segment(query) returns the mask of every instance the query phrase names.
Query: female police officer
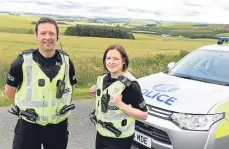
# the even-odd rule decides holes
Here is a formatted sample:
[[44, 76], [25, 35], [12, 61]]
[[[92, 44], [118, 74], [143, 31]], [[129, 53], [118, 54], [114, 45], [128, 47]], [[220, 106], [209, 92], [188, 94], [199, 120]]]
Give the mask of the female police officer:
[[[129, 61], [128, 56], [124, 49], [122, 45], [110, 45], [105, 51], [103, 58], [104, 69], [105, 68], [107, 72], [105, 75], [98, 77], [96, 85], [94, 85], [89, 89], [89, 93], [93, 96], [96, 96], [96, 106], [95, 115], [97, 119], [97, 123], [96, 127], [97, 129], [96, 144], [96, 149], [130, 149], [133, 141], [135, 126], [135, 119], [147, 119], [147, 109], [142, 95], [141, 90], [139, 85], [133, 76], [127, 71]], [[118, 129], [121, 133], [117, 135], [104, 127], [104, 123], [114, 128], [114, 129]]]

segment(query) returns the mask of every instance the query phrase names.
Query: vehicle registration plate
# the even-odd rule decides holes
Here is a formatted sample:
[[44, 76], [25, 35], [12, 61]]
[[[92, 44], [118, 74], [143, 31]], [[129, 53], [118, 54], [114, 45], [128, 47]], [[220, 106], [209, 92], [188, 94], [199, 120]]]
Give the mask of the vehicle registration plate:
[[135, 133], [134, 140], [139, 143], [143, 145], [149, 147], [147, 148], [151, 148], [151, 138], [139, 132], [135, 131]]

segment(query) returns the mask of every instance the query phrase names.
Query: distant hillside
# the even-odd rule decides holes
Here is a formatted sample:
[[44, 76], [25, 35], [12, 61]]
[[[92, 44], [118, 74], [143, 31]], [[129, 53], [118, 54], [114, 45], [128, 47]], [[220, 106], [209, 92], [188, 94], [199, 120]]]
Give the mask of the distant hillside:
[[220, 36], [229, 36], [229, 25], [225, 24], [216, 24], [196, 23], [165, 23], [161, 22], [160, 24], [162, 25], [158, 26], [152, 26], [154, 25], [148, 26], [149, 25], [143, 26], [143, 25], [135, 27], [136, 28], [132, 29], [134, 33], [140, 32], [150, 34], [157, 34], [161, 35], [165, 34], [173, 36], [180, 36], [192, 38], [210, 38], [214, 39]]
[[[133, 19], [125, 18], [127, 19], [109, 18], [103, 18], [99, 17], [95, 18], [89, 18], [78, 16], [71, 17], [71, 16], [66, 17], [55, 15], [50, 15], [46, 14], [52, 17], [58, 22], [61, 34], [64, 34], [65, 30], [70, 26], [73, 26], [79, 24], [89, 25], [109, 26], [118, 27], [128, 32], [147, 34], [165, 35], [178, 36], [194, 38], [212, 38], [214, 39], [220, 36], [229, 36], [229, 25], [199, 23], [171, 22], [160, 21], [148, 20]], [[12, 13], [10, 12], [0, 11], [0, 21], [1, 19], [0, 28], [0, 32], [18, 33], [29, 34], [33, 33], [34, 28], [34, 24], [38, 19], [40, 17], [45, 15], [36, 15], [32, 13], [22, 13], [18, 12]], [[6, 12], [8, 14], [2, 14]]]

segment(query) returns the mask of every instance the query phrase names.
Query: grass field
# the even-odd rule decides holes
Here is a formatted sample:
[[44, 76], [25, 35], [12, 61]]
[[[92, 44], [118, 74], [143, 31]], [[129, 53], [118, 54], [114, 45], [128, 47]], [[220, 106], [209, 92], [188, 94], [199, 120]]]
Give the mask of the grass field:
[[[207, 39], [192, 39], [179, 37], [163, 38], [161, 36], [137, 34], [134, 34], [136, 40], [115, 39], [107, 38], [76, 37], [60, 35], [60, 38], [63, 45], [63, 49], [69, 54], [74, 64], [77, 73], [78, 85], [73, 94], [73, 99], [79, 99], [90, 98], [87, 92], [89, 87], [96, 81], [96, 76], [103, 74], [102, 60], [102, 56], [105, 49], [111, 44], [121, 44], [125, 47], [130, 59], [130, 64], [129, 71], [134, 74], [137, 78], [154, 73], [164, 70], [169, 61], [180, 59], [179, 54], [180, 50], [190, 51], [201, 46], [211, 44], [215, 44], [217, 40]], [[31, 21], [36, 21], [37, 18], [16, 16], [9, 18], [0, 15], [0, 19], [5, 19], [4, 23], [0, 25], [0, 51], [1, 55], [0, 60], [0, 98], [0, 106], [11, 104], [10, 100], [3, 94], [3, 87], [5, 83], [5, 78], [11, 63], [17, 56], [20, 51], [31, 48], [36, 48], [37, 46], [34, 35], [32, 34], [13, 33], [3, 30], [7, 27], [11, 32], [13, 27], [19, 30], [27, 29], [31, 29]], [[63, 33], [66, 26], [62, 25], [60, 30]], [[59, 43], [58, 44], [57, 48], [60, 48]], [[172, 56], [177, 55], [179, 56]]]

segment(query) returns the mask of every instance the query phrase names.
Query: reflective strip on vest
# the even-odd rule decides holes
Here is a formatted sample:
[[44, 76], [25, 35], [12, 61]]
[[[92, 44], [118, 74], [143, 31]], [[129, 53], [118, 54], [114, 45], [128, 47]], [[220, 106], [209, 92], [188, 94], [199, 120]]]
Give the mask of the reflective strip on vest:
[[48, 116], [39, 116], [36, 122], [42, 122], [46, 121], [47, 123], [48, 119]]
[[120, 114], [118, 114], [112, 113], [112, 110], [110, 115], [107, 115], [103, 114], [102, 117], [103, 120], [108, 121], [116, 120], [125, 119], [129, 117], [129, 115], [124, 112], [123, 112]]
[[51, 103], [52, 101], [52, 106], [56, 106], [58, 102], [60, 102], [64, 105], [67, 104], [67, 100], [63, 99], [61, 100], [52, 100]]
[[[109, 101], [109, 106], [112, 107], [114, 107], [114, 109], [110, 108], [107, 113], [103, 113], [101, 110], [101, 99], [102, 95], [107, 93], [107, 89], [110, 95], [113, 93], [121, 94], [125, 88], [125, 86], [122, 82], [118, 81], [118, 80], [113, 83], [107, 88], [104, 90], [102, 90], [103, 89], [103, 80], [106, 75], [102, 75], [104, 76], [99, 76], [97, 79], [97, 85], [96, 83], [97, 89], [101, 89], [101, 94], [100, 95], [96, 95], [96, 115], [97, 119], [99, 119], [104, 122], [111, 122], [115, 128], [116, 128], [122, 132], [121, 136], [118, 137], [120, 138], [124, 138], [133, 135], [135, 128], [135, 119], [116, 107], [110, 102]], [[117, 138], [114, 133], [113, 133], [105, 128], [104, 128], [99, 124], [97, 124], [97, 130], [100, 134], [104, 136]], [[131, 80], [135, 79], [134, 78], [129, 72], [125, 72], [124, 75], [126, 77], [130, 79]], [[122, 120], [125, 120], [126, 118], [127, 122], [126, 126], [122, 126]]]
[[[38, 118], [36, 122], [48, 122], [48, 116], [38, 116]], [[68, 113], [69, 115], [69, 112], [67, 112], [67, 113], [63, 115], [59, 115], [59, 116], [55, 114], [56, 115], [52, 115], [52, 119], [56, 119], [65, 117]]]
[[[65, 77], [65, 84], [69, 84], [68, 83], [69, 79], [68, 70], [69, 72], [69, 66], [66, 61], [66, 59], [64, 55], [60, 55], [62, 56], [62, 60], [65, 60], [63, 62], [66, 64], [65, 67], [64, 73]], [[70, 95], [69, 91], [68, 93], [67, 91], [64, 95], [63, 93], [64, 99], [68, 99]], [[68, 102], [64, 100], [60, 102], [64, 103], [62, 104], [66, 104]], [[65, 85], [65, 90], [68, 88], [67, 85]]]

